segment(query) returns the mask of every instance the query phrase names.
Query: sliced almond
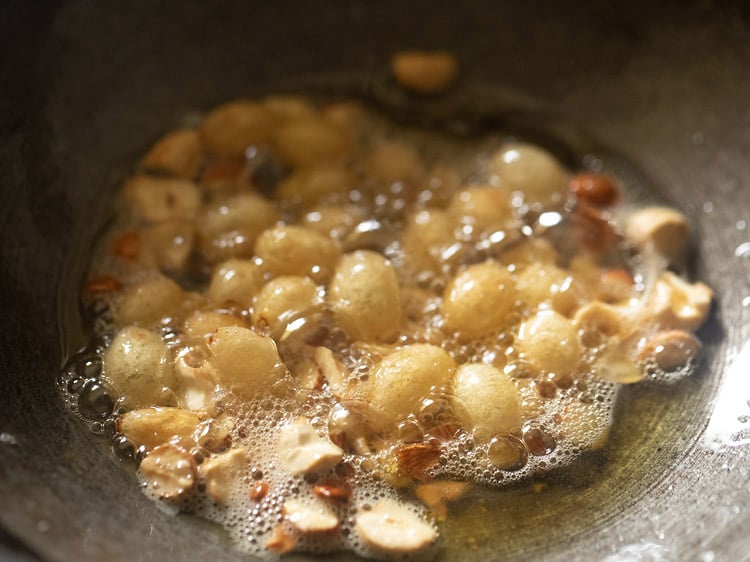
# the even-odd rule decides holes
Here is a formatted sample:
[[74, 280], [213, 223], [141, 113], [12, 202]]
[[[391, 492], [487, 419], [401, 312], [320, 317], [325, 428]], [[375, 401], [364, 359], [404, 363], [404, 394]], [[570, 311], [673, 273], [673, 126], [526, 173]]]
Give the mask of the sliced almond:
[[314, 360], [321, 373], [334, 393], [339, 393], [345, 388], [349, 373], [341, 362], [337, 361], [330, 349], [322, 346], [315, 348], [314, 356]]
[[329, 484], [314, 485], [313, 494], [320, 498], [344, 502], [349, 500], [351, 496], [351, 488], [344, 484], [339, 485]]
[[321, 501], [316, 501], [312, 503], [308, 503], [293, 499], [287, 499], [283, 506], [283, 513], [287, 520], [298, 530], [304, 533], [320, 533], [333, 531], [338, 527], [339, 523], [338, 519], [331, 509], [327, 505]]
[[131, 260], [137, 260], [141, 254], [142, 244], [141, 236], [138, 231], [126, 231], [115, 237], [112, 243], [112, 252], [116, 255], [123, 258]]
[[454, 81], [458, 72], [458, 62], [452, 54], [444, 51], [404, 51], [394, 55], [391, 61], [391, 70], [399, 85], [408, 90], [425, 95], [437, 94], [446, 90]]
[[355, 518], [355, 527], [361, 538], [370, 546], [389, 554], [412, 553], [425, 549], [437, 539], [437, 532], [432, 526], [422, 520], [403, 505], [393, 500], [385, 499], [379, 501], [368, 511], [360, 511]]
[[314, 427], [304, 418], [298, 418], [294, 423], [286, 425], [280, 430], [278, 442], [279, 461], [291, 474], [296, 475], [328, 469], [337, 464], [343, 457], [343, 450], [329, 441], [319, 436]]
[[206, 483], [206, 490], [213, 501], [220, 505], [227, 505], [235, 484], [247, 465], [247, 451], [243, 448], [238, 448], [209, 458], [198, 467], [198, 472]]
[[139, 467], [140, 476], [149, 491], [164, 499], [173, 499], [185, 494], [193, 488], [196, 478], [196, 467], [194, 459], [185, 448], [170, 444], [166, 444], [155, 448], [144, 458]]
[[296, 539], [281, 525], [277, 525], [271, 532], [267, 540], [265, 545], [267, 549], [278, 554], [285, 554], [294, 550], [296, 546]]
[[444, 518], [447, 514], [447, 503], [455, 501], [463, 497], [466, 493], [469, 487], [468, 482], [452, 481], [437, 481], [418, 485], [415, 489], [416, 496], [419, 499], [432, 510], [433, 514], [440, 518]]
[[107, 275], [102, 275], [90, 279], [83, 285], [83, 291], [90, 294], [113, 292], [120, 290], [122, 286], [121, 282], [113, 276]]

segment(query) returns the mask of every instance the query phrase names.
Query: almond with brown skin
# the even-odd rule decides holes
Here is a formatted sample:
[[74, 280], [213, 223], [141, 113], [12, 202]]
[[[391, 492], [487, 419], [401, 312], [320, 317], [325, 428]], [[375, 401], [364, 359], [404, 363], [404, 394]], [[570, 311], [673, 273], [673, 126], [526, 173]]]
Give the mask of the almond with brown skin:
[[94, 294], [112, 292], [118, 291], [123, 287], [119, 280], [112, 276], [106, 275], [95, 277], [90, 279], [84, 284], [83, 291], [90, 294]]
[[338, 485], [330, 484], [315, 485], [312, 493], [321, 498], [326, 499], [343, 502], [345, 502], [349, 500], [351, 496], [351, 489], [348, 485], [342, 484]]
[[429, 469], [433, 467], [437, 462], [440, 455], [440, 449], [438, 445], [431, 443], [412, 443], [400, 446], [396, 451], [396, 456], [398, 463], [399, 470], [404, 474], [417, 479], [425, 478]]
[[254, 485], [251, 489], [250, 494], [250, 499], [257, 502], [262, 500], [267, 494], [269, 490], [269, 484], [265, 480], [261, 480]]
[[113, 239], [112, 244], [112, 252], [116, 255], [125, 259], [134, 260], [139, 258], [142, 247], [142, 243], [140, 235], [137, 231], [128, 231], [122, 233]]
[[612, 226], [602, 213], [602, 212], [593, 207], [585, 205], [579, 205], [575, 210], [572, 216], [572, 222], [573, 234], [577, 242], [583, 247], [597, 254], [603, 254], [617, 243], [618, 237]]
[[271, 532], [267, 540], [265, 545], [267, 549], [278, 554], [283, 554], [288, 553], [294, 550], [296, 546], [296, 541], [294, 537], [286, 531], [283, 525], [277, 525]]
[[428, 432], [431, 437], [434, 437], [443, 442], [447, 442], [454, 439], [460, 430], [460, 428], [457, 424], [449, 423], [444, 423], [431, 428]]
[[603, 174], [595, 173], [584, 173], [574, 176], [569, 183], [569, 190], [576, 198], [580, 202], [600, 207], [610, 206], [618, 200], [618, 191], [616, 186], [611, 178]]

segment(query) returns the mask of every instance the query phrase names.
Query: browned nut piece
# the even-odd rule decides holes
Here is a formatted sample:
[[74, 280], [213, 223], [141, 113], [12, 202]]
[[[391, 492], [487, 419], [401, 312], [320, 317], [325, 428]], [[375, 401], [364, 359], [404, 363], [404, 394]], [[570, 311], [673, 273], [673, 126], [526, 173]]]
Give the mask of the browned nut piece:
[[454, 439], [458, 433], [460, 429], [458, 425], [453, 423], [443, 423], [434, 427], [429, 430], [429, 435], [443, 442], [448, 442]]
[[171, 444], [167, 444], [155, 448], [144, 458], [139, 467], [140, 476], [148, 490], [163, 499], [173, 499], [185, 494], [193, 488], [196, 478], [196, 467], [194, 459], [184, 448]]
[[424, 549], [434, 542], [437, 537], [437, 533], [433, 527], [422, 520], [414, 513], [403, 505], [393, 500], [384, 499], [375, 503], [371, 510], [359, 512], [355, 518], [355, 529], [366, 544], [388, 554], [401, 554], [417, 552]]
[[279, 524], [273, 529], [268, 538], [265, 545], [267, 549], [278, 554], [283, 554], [288, 553], [294, 550], [296, 546], [296, 539], [284, 529], [283, 525]]
[[600, 276], [600, 281], [597, 292], [597, 298], [602, 301], [612, 303], [624, 301], [632, 296], [634, 280], [631, 274], [624, 269], [619, 268], [605, 270]]
[[673, 209], [665, 207], [649, 207], [633, 213], [627, 220], [625, 227], [625, 236], [637, 246], [643, 249], [650, 247], [672, 263], [678, 263], [684, 256], [688, 246], [690, 235], [690, 231], [687, 219], [683, 214]]
[[194, 443], [193, 434], [200, 421], [197, 415], [187, 410], [171, 407], [155, 407], [128, 411], [118, 419], [118, 431], [130, 440], [137, 447], [142, 447], [149, 450], [173, 440], [177, 440], [182, 445], [188, 448]]
[[614, 246], [618, 240], [618, 236], [609, 222], [599, 210], [593, 207], [587, 206], [577, 206], [572, 216], [572, 223], [573, 233], [578, 243], [584, 248], [596, 254], [604, 253]]
[[104, 275], [96, 277], [90, 279], [84, 284], [83, 291], [90, 294], [104, 293], [117, 291], [121, 289], [122, 285], [115, 277], [107, 275]]
[[436, 444], [430, 443], [411, 443], [400, 446], [396, 451], [396, 456], [400, 472], [413, 478], [424, 478], [429, 470], [437, 463], [440, 455], [440, 448]]
[[140, 255], [142, 243], [140, 234], [136, 231], [126, 231], [115, 237], [112, 243], [112, 252], [116, 255], [123, 258], [131, 260], [137, 260]]
[[338, 518], [326, 504], [319, 500], [309, 503], [293, 499], [289, 499], [284, 502], [283, 511], [285, 518], [299, 531], [305, 533], [323, 533], [335, 530], [339, 524]]
[[640, 354], [641, 361], [651, 363], [661, 370], [669, 372], [682, 368], [696, 359], [701, 349], [701, 343], [693, 334], [680, 330], [671, 330], [664, 332], [659, 332], [647, 341]]
[[250, 499], [254, 501], [258, 502], [265, 498], [269, 490], [269, 484], [263, 480], [258, 482], [251, 488], [250, 495]]
[[206, 482], [206, 491], [213, 501], [220, 505], [228, 505], [233, 490], [247, 464], [247, 454], [244, 448], [238, 448], [209, 458], [198, 467], [199, 474]]
[[221, 159], [208, 162], [201, 170], [198, 182], [205, 190], [212, 192], [233, 192], [250, 185], [250, 175], [246, 165], [243, 160], [230, 159], [230, 160]]
[[435, 481], [435, 482], [420, 484], [415, 490], [417, 497], [427, 505], [432, 506], [439, 502], [446, 501], [455, 501], [463, 497], [468, 490], [469, 486], [467, 482], [455, 481]]
[[570, 192], [575, 196], [578, 201], [599, 207], [603, 207], [611, 205], [618, 199], [618, 190], [611, 178], [603, 174], [593, 173], [583, 173], [575, 176], [570, 180], [569, 187]]
[[391, 60], [391, 69], [399, 85], [408, 90], [425, 95], [442, 93], [454, 82], [458, 72], [458, 62], [452, 54], [444, 51], [405, 51], [394, 55]]
[[444, 518], [447, 514], [447, 503], [458, 500], [464, 496], [469, 487], [468, 483], [457, 481], [436, 481], [418, 485], [415, 489], [416, 496], [426, 505], [430, 508], [435, 515], [440, 518]]
[[344, 502], [349, 500], [351, 496], [351, 490], [349, 486], [345, 484], [323, 484], [314, 486], [313, 490], [313, 494], [320, 498]]
[[190, 179], [194, 177], [199, 167], [202, 154], [202, 147], [199, 133], [192, 129], [181, 129], [169, 133], [154, 144], [144, 157], [141, 163], [143, 167], [150, 171], [157, 172], [183, 178]]

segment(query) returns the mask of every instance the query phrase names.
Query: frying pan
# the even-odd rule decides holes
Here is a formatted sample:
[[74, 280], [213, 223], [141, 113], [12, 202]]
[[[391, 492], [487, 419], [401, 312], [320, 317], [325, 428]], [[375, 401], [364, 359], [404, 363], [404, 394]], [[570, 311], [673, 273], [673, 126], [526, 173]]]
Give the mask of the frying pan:
[[549, 109], [539, 113], [539, 125], [563, 122], [622, 158], [653, 192], [685, 211], [695, 228], [694, 274], [716, 289], [717, 300], [708, 324], [700, 332], [706, 351], [697, 374], [672, 386], [642, 385], [623, 390], [618, 401], [616, 427], [607, 451], [577, 471], [531, 486], [481, 493], [456, 506], [456, 514], [443, 529], [447, 539], [438, 554], [442, 560], [744, 560], [750, 559], [750, 460], [744, 421], [750, 413], [750, 229], [750, 14], [743, 2], [461, 2], [354, 2], [306, 3], [284, 0], [273, 2], [4, 2], [2, 9], [0, 224], [2, 307], [0, 353], [0, 557], [10, 560], [247, 560], [230, 548], [221, 531], [192, 517], [166, 515], [135, 488], [131, 466], [116, 461], [105, 444], [65, 410], [55, 383], [67, 346], [75, 344], [75, 328], [64, 334], [60, 326], [77, 323], [76, 285], [85, 271], [85, 255], [105, 219], [107, 201], [138, 155], [159, 135], [187, 115], [233, 97], [269, 93], [314, 81], [377, 97], [389, 53], [405, 48], [446, 48], [458, 54], [464, 71], [453, 93], [463, 110], [472, 109], [465, 92], [499, 99], [498, 113], [516, 103]]

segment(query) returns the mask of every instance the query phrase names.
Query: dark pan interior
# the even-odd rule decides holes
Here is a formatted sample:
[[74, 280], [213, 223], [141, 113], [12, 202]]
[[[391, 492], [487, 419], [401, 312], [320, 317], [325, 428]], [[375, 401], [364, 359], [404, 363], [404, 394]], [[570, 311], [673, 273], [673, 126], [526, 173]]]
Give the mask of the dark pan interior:
[[635, 164], [662, 196], [686, 212], [697, 229], [695, 272], [715, 289], [719, 298], [709, 324], [702, 329], [706, 357], [697, 376], [667, 389], [647, 386], [625, 390], [618, 408], [618, 424], [606, 457], [571, 484], [551, 482], [542, 494], [525, 487], [490, 495], [461, 507], [455, 523], [448, 525], [442, 559], [507, 560], [739, 560], [750, 552], [748, 475], [750, 463], [743, 445], [714, 450], [702, 444], [714, 401], [750, 337], [750, 247], [741, 245], [750, 239], [750, 13], [743, 2], [462, 2], [280, 2], [5, 2], [0, 10], [0, 124], [0, 229], [2, 302], [0, 356], [0, 559], [17, 560], [242, 560], [216, 529], [191, 518], [164, 514], [135, 488], [130, 467], [118, 463], [103, 444], [65, 411], [54, 383], [63, 358], [60, 318], [75, 319], [75, 288], [85, 265], [82, 252], [92, 241], [111, 195], [135, 158], [161, 133], [187, 114], [230, 98], [316, 83], [379, 96], [388, 54], [403, 48], [447, 48], [458, 55], [465, 69], [454, 95], [467, 110], [466, 91], [504, 106], [518, 102], [550, 107], [575, 129], [583, 130]]

